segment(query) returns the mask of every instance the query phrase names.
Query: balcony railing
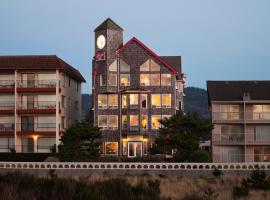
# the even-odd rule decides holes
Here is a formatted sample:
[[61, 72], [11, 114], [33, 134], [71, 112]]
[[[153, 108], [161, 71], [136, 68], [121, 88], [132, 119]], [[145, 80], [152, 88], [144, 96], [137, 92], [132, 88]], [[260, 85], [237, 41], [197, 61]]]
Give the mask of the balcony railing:
[[249, 120], [270, 120], [270, 112], [246, 112], [246, 119]]
[[212, 119], [215, 120], [241, 120], [243, 119], [243, 112], [213, 112], [212, 115]]
[[55, 109], [56, 107], [56, 101], [24, 101], [20, 102], [17, 102], [17, 109], [25, 110], [32, 109]]
[[13, 123], [0, 123], [0, 132], [11, 132], [15, 130], [15, 124]]
[[56, 123], [18, 123], [17, 126], [17, 131], [24, 132], [32, 132], [45, 131], [43, 132], [50, 131], [56, 131]]
[[0, 101], [0, 110], [14, 110], [15, 106], [15, 103], [13, 102], [6, 102]]
[[9, 80], [0, 80], [0, 88], [14, 88], [15, 86], [15, 81]]
[[213, 142], [215, 142], [234, 143], [243, 142], [244, 140], [244, 133], [222, 133], [220, 134], [214, 134], [213, 137]]
[[56, 80], [27, 80], [25, 81], [17, 81], [17, 87], [20, 88], [52, 88], [56, 87]]

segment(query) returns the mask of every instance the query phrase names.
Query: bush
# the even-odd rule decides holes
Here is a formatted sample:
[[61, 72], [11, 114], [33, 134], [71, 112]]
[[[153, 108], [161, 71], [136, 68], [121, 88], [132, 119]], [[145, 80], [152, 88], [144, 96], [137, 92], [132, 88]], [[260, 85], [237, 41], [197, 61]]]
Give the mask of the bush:
[[179, 151], [174, 155], [173, 160], [175, 162], [209, 162], [211, 161], [211, 157], [209, 152], [202, 150], [197, 150], [193, 151]]
[[234, 185], [232, 194], [233, 198], [247, 197], [249, 194], [249, 189], [248, 185], [242, 183], [243, 184], [239, 186], [235, 186]]
[[218, 177], [222, 176], [223, 175], [222, 171], [216, 168], [215, 169], [213, 172], [213, 176]]
[[51, 157], [55, 156], [55, 154], [49, 153], [0, 153], [0, 161], [6, 161], [23, 162], [41, 162], [45, 161], [47, 157]]
[[260, 189], [269, 190], [270, 188], [270, 177], [266, 175], [265, 171], [258, 169], [255, 170], [251, 172], [253, 173], [251, 173], [249, 178], [247, 180], [247, 184], [248, 182], [249, 186], [255, 189]]

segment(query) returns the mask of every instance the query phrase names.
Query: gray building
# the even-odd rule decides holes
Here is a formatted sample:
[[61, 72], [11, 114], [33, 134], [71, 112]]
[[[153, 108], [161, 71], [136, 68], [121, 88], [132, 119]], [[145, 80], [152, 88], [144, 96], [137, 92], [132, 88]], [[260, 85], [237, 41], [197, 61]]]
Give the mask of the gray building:
[[137, 39], [135, 38], [130, 39], [126, 44], [123, 44], [123, 29], [110, 19], [107, 19], [95, 29], [95, 55], [93, 59], [93, 66], [92, 87], [94, 115], [94, 124], [102, 128], [103, 134], [103, 138], [102, 151], [103, 155], [109, 155], [133, 157], [140, 157], [148, 154], [151, 146], [155, 141], [160, 125], [160, 119], [171, 116], [183, 108], [183, 96], [184, 78], [181, 67], [181, 56], [159, 56]]

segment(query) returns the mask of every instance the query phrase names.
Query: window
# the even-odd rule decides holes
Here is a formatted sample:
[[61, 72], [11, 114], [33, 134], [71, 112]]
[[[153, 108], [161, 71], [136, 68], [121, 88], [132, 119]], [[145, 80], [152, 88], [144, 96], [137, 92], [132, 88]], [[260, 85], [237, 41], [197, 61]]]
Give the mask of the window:
[[223, 119], [232, 120], [236, 120], [240, 119], [240, 106], [238, 105], [222, 105], [220, 106], [221, 114], [221, 118]]
[[117, 72], [117, 60], [115, 60], [109, 67], [109, 71], [112, 72]]
[[56, 117], [54, 116], [38, 116], [37, 119], [37, 128], [56, 128]]
[[118, 142], [105, 142], [105, 154], [108, 155], [118, 155]]
[[69, 107], [73, 106], [72, 105], [70, 97], [69, 96], [68, 101]]
[[268, 147], [258, 147], [254, 148], [254, 161], [257, 162], [269, 162], [270, 160], [270, 148]]
[[69, 77], [69, 88], [71, 85], [71, 79]]
[[118, 126], [118, 116], [116, 115], [109, 115], [108, 118], [108, 128], [111, 129], [116, 129]]
[[270, 105], [253, 105], [253, 119], [259, 120], [260, 119], [270, 119]]
[[138, 129], [138, 121], [139, 123], [138, 115], [130, 115], [130, 127], [131, 131], [133, 129]]
[[254, 129], [254, 140], [257, 141], [270, 141], [270, 126], [256, 126]]
[[0, 137], [0, 152], [9, 152], [11, 148], [12, 149], [15, 148], [15, 142], [14, 137]]
[[164, 86], [171, 86], [171, 74], [161, 74], [161, 85]]
[[152, 108], [160, 108], [161, 106], [161, 95], [159, 94], [152, 94], [151, 97], [151, 102]]
[[118, 107], [118, 95], [108, 95], [108, 104], [110, 109], [114, 109]]
[[127, 95], [122, 95], [122, 108], [127, 108]]
[[150, 59], [147, 60], [147, 61], [140, 66], [140, 71], [150, 71], [155, 72], [160, 71], [160, 67], [154, 60]]
[[150, 74], [140, 74], [140, 85], [143, 86], [150, 86]]
[[171, 94], [162, 94], [162, 107], [165, 108], [171, 108]]
[[222, 125], [221, 128], [221, 141], [239, 142], [240, 142], [244, 140], [244, 135], [243, 133], [244, 131], [242, 126], [234, 125]]
[[61, 118], [61, 123], [62, 129], [65, 129], [66, 128], [65, 117], [63, 115]]
[[76, 91], [79, 91], [79, 84], [76, 80]]
[[120, 60], [120, 72], [129, 72], [130, 71], [130, 67], [127, 63], [122, 60]]
[[141, 105], [141, 108], [146, 109], [147, 107], [147, 94], [141, 94], [140, 100], [141, 104], [140, 102]]
[[160, 86], [160, 74], [151, 74], [151, 86]]
[[120, 77], [120, 85], [123, 86], [129, 86], [130, 84], [130, 75], [128, 74], [121, 74]]
[[61, 98], [61, 103], [63, 108], [65, 108], [66, 103], [65, 100], [65, 96], [62, 95]]
[[98, 118], [98, 127], [105, 128], [107, 127], [107, 115], [99, 115]]
[[158, 129], [160, 127], [160, 123], [161, 117], [160, 115], [152, 115], [151, 119], [151, 123], [152, 129]]
[[79, 108], [79, 103], [76, 99], [75, 104], [75, 110], [77, 110], [78, 112]]
[[138, 105], [138, 94], [130, 94], [130, 107], [134, 106], [135, 104], [135, 106]]
[[100, 86], [106, 86], [106, 82], [105, 75], [100, 75]]
[[107, 95], [98, 95], [98, 108], [101, 109], [106, 109], [107, 107]]
[[122, 115], [122, 125], [123, 129], [127, 129], [127, 115]]
[[142, 115], [141, 122], [141, 126], [142, 130], [147, 130], [148, 120], [147, 119], [147, 115]]
[[45, 137], [39, 137], [37, 140], [37, 152], [47, 153], [51, 152], [52, 149], [56, 143], [56, 139], [55, 138]]
[[65, 87], [66, 85], [66, 78], [65, 74], [62, 74], [62, 78], [61, 83], [62, 81], [62, 86]]
[[111, 86], [117, 86], [117, 75], [118, 74], [109, 72], [108, 77], [108, 85]]

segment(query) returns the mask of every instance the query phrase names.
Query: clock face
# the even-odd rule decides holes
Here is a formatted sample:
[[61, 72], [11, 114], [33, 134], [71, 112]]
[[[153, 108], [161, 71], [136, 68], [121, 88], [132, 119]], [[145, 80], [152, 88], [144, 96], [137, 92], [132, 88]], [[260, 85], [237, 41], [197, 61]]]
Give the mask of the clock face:
[[106, 43], [106, 40], [104, 36], [103, 35], [99, 35], [101, 36], [98, 36], [97, 41], [97, 46], [99, 49], [103, 49]]

